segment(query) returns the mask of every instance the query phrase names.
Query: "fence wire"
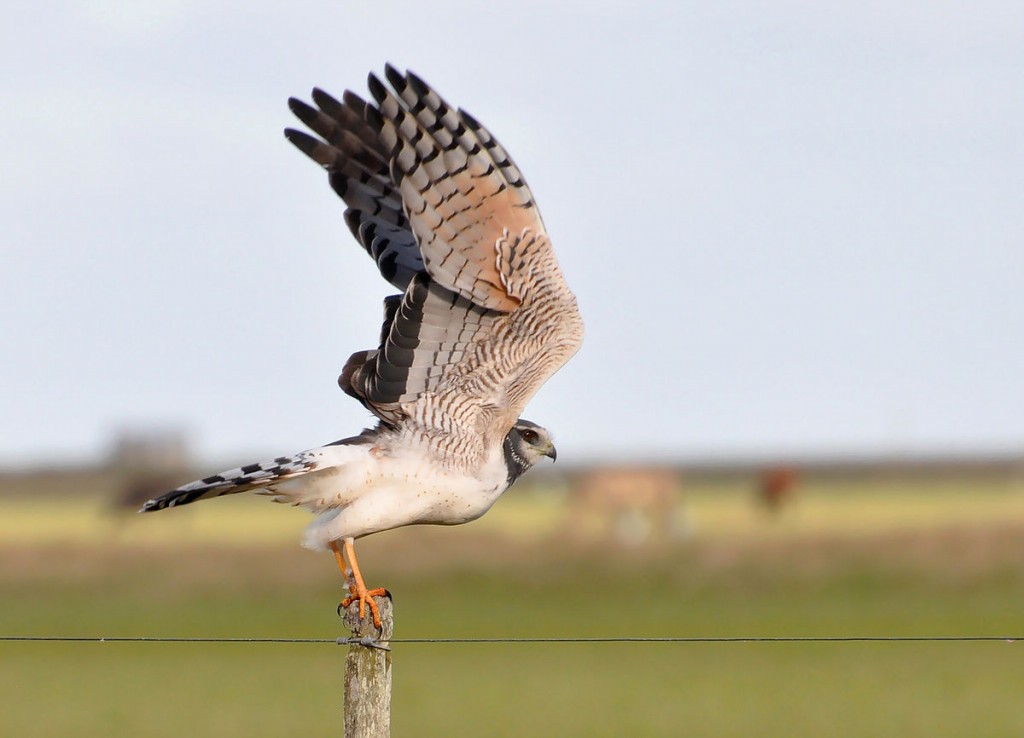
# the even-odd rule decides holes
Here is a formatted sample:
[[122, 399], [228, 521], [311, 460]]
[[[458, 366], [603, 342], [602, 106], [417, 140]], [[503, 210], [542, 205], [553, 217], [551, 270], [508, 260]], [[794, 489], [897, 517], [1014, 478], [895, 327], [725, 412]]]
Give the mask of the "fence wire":
[[[771, 643], [795, 644], [804, 643], [949, 643], [1000, 642], [1012, 644], [1019, 640], [1024, 640], [1024, 636], [975, 635], [960, 636], [903, 636], [637, 636], [585, 637], [507, 637], [475, 638], [450, 637], [428, 638], [393, 638], [386, 642], [390, 645], [493, 644], [525, 645], [530, 644], [650, 644]], [[371, 645], [367, 640], [346, 637], [334, 638], [235, 637], [93, 636], [56, 636], [0, 635], [0, 642], [116, 643], [240, 644], [312, 644], [349, 645], [356, 643]]]

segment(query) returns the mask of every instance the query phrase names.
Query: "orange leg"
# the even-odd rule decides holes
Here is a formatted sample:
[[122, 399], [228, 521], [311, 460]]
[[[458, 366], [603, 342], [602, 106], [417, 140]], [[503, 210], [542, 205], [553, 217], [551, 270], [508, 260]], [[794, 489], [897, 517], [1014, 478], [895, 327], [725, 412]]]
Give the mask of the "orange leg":
[[332, 541], [328, 545], [334, 554], [336, 559], [337, 564], [346, 582], [346, 586], [350, 592], [354, 591], [355, 585], [351, 570], [346, 563], [343, 557], [341, 549], [339, 549], [336, 542]]
[[[335, 554], [336, 559], [346, 579], [350, 594], [341, 603], [341, 608], [346, 608], [355, 601], [359, 602], [359, 617], [364, 618], [366, 604], [370, 608], [375, 628], [381, 628], [381, 622], [378, 608], [373, 598], [379, 596], [386, 596], [387, 592], [384, 588], [367, 589], [361, 574], [355, 554], [353, 538], [345, 538], [343, 543], [344, 547], [344, 558], [334, 542], [330, 542], [330, 547]], [[345, 558], [348, 562], [348, 567], [345, 566]]]

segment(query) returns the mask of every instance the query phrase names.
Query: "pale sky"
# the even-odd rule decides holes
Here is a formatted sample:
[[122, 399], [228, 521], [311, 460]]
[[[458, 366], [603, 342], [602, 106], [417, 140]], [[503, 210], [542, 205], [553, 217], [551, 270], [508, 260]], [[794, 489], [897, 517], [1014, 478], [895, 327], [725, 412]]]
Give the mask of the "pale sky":
[[201, 458], [246, 463], [260, 454], [289, 453], [353, 434], [371, 421], [367, 412], [336, 388], [335, 378], [351, 351], [374, 347], [387, 285], [350, 236], [324, 174], [285, 141], [280, 129], [294, 124], [285, 100], [312, 88], [365, 91], [365, 75], [389, 62], [412, 69], [485, 123], [511, 152], [530, 183], [588, 327], [584, 349], [536, 397], [525, 415], [553, 430], [563, 459], [737, 455], [1024, 450], [1024, 5], [1018, 2], [564, 2], [234, 2], [160, 1], [18, 3], [8, 8], [0, 35], [3, 264], [0, 280], [4, 393], [0, 424], [0, 464], [81, 460], [103, 452], [119, 427], [184, 428]]

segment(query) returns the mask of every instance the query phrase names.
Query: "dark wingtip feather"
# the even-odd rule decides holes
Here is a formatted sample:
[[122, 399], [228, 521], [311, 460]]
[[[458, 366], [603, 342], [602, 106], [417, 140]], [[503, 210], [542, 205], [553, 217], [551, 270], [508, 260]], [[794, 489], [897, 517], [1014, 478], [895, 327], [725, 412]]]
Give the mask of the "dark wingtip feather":
[[380, 133], [384, 126], [384, 120], [378, 108], [368, 104], [363, 111], [364, 118], [375, 132]]
[[376, 74], [371, 72], [368, 76], [367, 84], [371, 94], [377, 103], [380, 104], [387, 98], [388, 92], [386, 87]]
[[306, 103], [295, 98], [289, 98], [289, 107], [293, 114], [309, 127], [316, 130], [316, 123], [319, 115], [319, 111]]
[[295, 129], [287, 128], [284, 132], [286, 138], [301, 151], [309, 157], [324, 167], [329, 167], [333, 162], [333, 157], [330, 153], [330, 149], [317, 139], [301, 131]]
[[341, 103], [331, 95], [325, 91], [319, 88], [313, 88], [311, 95], [312, 100], [322, 109], [330, 107], [340, 107]]
[[413, 89], [418, 95], [423, 96], [430, 92], [431, 89], [427, 83], [420, 77], [411, 71], [407, 71], [407, 78]]
[[400, 93], [407, 86], [406, 77], [388, 62], [385, 66], [385, 75], [388, 80], [396, 91]]
[[342, 99], [345, 105], [355, 110], [361, 111], [367, 107], [367, 102], [359, 95], [350, 90], [346, 90], [343, 94]]
[[291, 128], [285, 128], [283, 132], [285, 137], [294, 145], [304, 151], [304, 153], [308, 153], [312, 145], [317, 141], [304, 132]]

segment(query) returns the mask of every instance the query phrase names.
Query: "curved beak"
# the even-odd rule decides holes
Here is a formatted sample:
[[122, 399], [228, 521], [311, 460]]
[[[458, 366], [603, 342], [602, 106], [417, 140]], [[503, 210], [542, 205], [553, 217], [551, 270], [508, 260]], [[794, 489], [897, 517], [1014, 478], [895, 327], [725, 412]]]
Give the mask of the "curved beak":
[[557, 459], [557, 450], [553, 444], [549, 444], [549, 449], [543, 454], [550, 458], [554, 463]]

